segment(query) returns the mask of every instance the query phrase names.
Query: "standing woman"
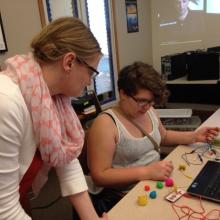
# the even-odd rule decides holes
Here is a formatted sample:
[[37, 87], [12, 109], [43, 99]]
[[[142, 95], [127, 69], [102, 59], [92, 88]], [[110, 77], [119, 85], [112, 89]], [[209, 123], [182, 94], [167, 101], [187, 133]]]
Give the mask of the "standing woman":
[[34, 192], [38, 192], [47, 179], [47, 174], [51, 167], [55, 168], [58, 176], [63, 197], [68, 196], [71, 202], [79, 214], [81, 219], [90, 220], [95, 220], [99, 219], [92, 205], [87, 192], [87, 187], [81, 167], [77, 158], [81, 151], [84, 141], [84, 133], [76, 114], [71, 107], [70, 98], [80, 96], [86, 86], [90, 85], [92, 79], [98, 73], [96, 69], [102, 55], [100, 46], [90, 30], [79, 20], [75, 18], [66, 17], [58, 19], [46, 26], [33, 40], [31, 44], [32, 52], [26, 55], [17, 55], [6, 60], [6, 69], [0, 73], [0, 182], [0, 220], [29, 220], [27, 201], [27, 193], [32, 184]]

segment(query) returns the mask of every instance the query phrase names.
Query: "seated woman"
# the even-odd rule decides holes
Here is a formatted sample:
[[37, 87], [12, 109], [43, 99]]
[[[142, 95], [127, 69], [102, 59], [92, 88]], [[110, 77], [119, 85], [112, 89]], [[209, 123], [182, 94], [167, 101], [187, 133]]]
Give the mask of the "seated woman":
[[218, 135], [219, 128], [202, 128], [196, 131], [186, 132], [174, 131], [166, 130], [162, 124], [153, 107], [154, 104], [160, 104], [165, 102], [169, 94], [164, 83], [161, 80], [160, 76], [150, 65], [140, 62], [137, 62], [124, 68], [120, 71], [118, 81], [118, 87], [120, 98], [118, 105], [105, 111], [96, 118], [89, 132], [88, 143], [88, 163], [92, 177], [89, 182], [93, 201], [98, 213], [106, 212], [113, 207], [132, 186], [139, 181], [144, 180], [159, 180], [164, 181], [169, 178], [173, 170], [173, 166], [171, 161], [160, 161], [160, 155], [157, 148], [160, 144], [165, 145], [186, 144], [190, 144], [194, 142], [203, 142], [212, 141], [214, 137]]

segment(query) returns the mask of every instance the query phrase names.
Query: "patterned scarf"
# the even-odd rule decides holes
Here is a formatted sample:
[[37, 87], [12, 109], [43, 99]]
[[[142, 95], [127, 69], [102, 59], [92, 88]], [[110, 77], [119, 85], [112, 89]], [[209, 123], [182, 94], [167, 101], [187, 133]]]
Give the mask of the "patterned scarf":
[[4, 74], [10, 77], [15, 83], [19, 85], [22, 94], [28, 109], [31, 115], [37, 143], [39, 144], [39, 148], [43, 161], [47, 162], [51, 166], [61, 166], [68, 163], [80, 154], [84, 141], [84, 133], [79, 120], [70, 103], [70, 98], [63, 95], [56, 95], [51, 97], [48, 87], [43, 78], [41, 69], [38, 63], [34, 59], [31, 53], [27, 55], [17, 55], [11, 58], [6, 61], [6, 70], [2, 72]]

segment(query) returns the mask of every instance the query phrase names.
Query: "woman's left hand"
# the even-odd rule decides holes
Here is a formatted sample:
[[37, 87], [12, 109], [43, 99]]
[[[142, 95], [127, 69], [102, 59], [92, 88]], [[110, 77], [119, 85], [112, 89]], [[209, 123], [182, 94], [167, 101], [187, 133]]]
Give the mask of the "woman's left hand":
[[212, 142], [218, 135], [220, 131], [220, 128], [218, 127], [204, 127], [202, 128], [198, 129], [200, 130], [195, 131], [195, 138], [196, 142]]

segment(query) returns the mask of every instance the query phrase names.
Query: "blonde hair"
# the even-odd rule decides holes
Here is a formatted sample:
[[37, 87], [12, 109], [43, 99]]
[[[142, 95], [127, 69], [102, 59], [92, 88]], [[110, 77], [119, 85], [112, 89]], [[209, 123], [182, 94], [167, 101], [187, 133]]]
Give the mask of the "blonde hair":
[[49, 63], [54, 62], [62, 58], [66, 53], [71, 52], [75, 52], [78, 57], [84, 60], [88, 59], [92, 57], [97, 53], [101, 53], [101, 49], [99, 44], [93, 34], [83, 22], [76, 18], [70, 17], [60, 18], [55, 20], [51, 23], [42, 29], [42, 31], [32, 40], [31, 45], [32, 51], [35, 58], [39, 61], [45, 62]]

